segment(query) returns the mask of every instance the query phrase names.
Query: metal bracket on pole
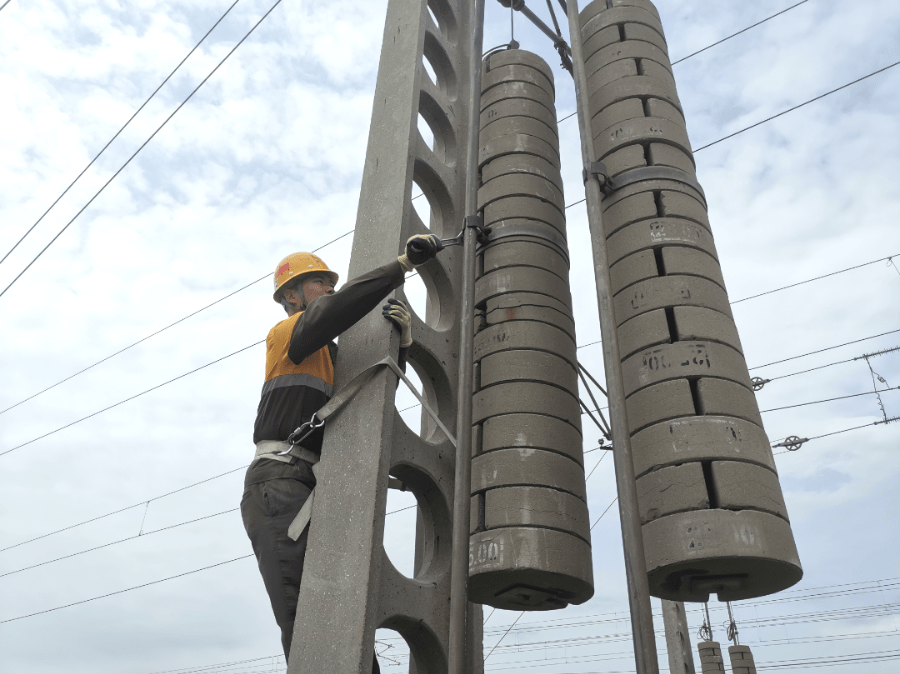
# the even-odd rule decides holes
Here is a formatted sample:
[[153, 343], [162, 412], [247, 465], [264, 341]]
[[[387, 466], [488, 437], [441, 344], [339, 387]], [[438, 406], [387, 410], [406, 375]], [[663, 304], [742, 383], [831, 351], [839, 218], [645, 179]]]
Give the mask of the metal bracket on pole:
[[491, 228], [484, 225], [484, 219], [482, 215], [475, 215], [465, 217], [465, 225], [466, 229], [474, 229], [476, 234], [476, 240], [479, 245], [486, 245], [490, 241]]
[[536, 27], [553, 41], [554, 48], [561, 49], [570, 57], [572, 52], [570, 47], [562, 37], [557, 34], [542, 20], [527, 7], [524, 0], [497, 0], [503, 7], [512, 9], [520, 12], [533, 23]]
[[588, 181], [592, 176], [598, 179], [600, 188], [604, 195], [609, 196], [614, 189], [612, 184], [612, 180], [609, 175], [605, 164], [600, 161], [591, 161], [588, 168], [583, 169], [583, 181], [586, 185]]

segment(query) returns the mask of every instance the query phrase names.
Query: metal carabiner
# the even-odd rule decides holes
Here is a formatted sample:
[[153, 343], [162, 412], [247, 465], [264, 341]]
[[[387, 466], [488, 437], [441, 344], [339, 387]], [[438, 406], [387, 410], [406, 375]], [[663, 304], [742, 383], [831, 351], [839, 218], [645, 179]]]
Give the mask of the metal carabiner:
[[[317, 418], [315, 412], [309, 421], [305, 422], [291, 433], [288, 437], [286, 441], [290, 445], [295, 446], [299, 444], [317, 429], [325, 425], [325, 420], [319, 420], [317, 424]], [[288, 454], [290, 450], [278, 454], [283, 455]], [[302, 436], [298, 437], [297, 436], [302, 433]]]

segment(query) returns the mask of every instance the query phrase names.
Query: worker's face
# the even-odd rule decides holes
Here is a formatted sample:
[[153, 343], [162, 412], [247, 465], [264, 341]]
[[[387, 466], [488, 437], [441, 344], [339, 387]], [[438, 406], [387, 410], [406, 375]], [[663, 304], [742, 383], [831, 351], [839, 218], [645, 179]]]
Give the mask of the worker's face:
[[318, 272], [304, 277], [301, 283], [301, 290], [306, 304], [308, 305], [314, 300], [324, 295], [329, 295], [334, 293], [334, 282], [331, 275], [323, 272]]

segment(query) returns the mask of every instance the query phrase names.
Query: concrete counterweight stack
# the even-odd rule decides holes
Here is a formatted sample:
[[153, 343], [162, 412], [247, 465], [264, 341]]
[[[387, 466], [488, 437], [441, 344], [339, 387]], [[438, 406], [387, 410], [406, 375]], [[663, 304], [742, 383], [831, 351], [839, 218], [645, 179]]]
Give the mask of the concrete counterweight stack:
[[485, 224], [491, 228], [490, 243], [480, 251], [476, 284], [475, 389], [473, 409], [473, 449], [469, 600], [505, 609], [544, 610], [582, 603], [593, 595], [589, 520], [586, 498], [577, 378], [576, 344], [568, 278], [569, 267], [552, 72], [546, 61], [524, 50], [507, 50], [486, 57], [483, 69], [479, 166], [483, 183], [479, 193], [479, 209], [484, 209]]
[[580, 15], [594, 148], [607, 176], [602, 210], [618, 340], [650, 591], [654, 596], [677, 601], [706, 601], [712, 591], [724, 602], [776, 593], [800, 581], [802, 572], [773, 460], [734, 323], [709, 224], [705, 197], [696, 177], [695, 166], [658, 12], [649, 0], [600, 0], [587, 5]]

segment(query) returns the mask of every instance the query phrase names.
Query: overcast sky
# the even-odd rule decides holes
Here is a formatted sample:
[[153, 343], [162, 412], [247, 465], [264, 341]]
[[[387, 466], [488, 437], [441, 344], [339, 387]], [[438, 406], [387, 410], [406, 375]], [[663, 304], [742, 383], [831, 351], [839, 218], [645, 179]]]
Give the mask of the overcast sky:
[[[318, 248], [353, 229], [387, 0], [284, 1], [0, 301], [0, 411], [265, 275], [289, 251]], [[143, 533], [148, 535], [0, 579], [0, 670], [13, 673], [138, 674], [242, 662], [214, 672], [283, 671], [279, 635], [238, 512], [243, 470], [159, 500], [150, 499], [248, 464], [265, 351], [259, 345], [95, 417], [0, 457], [0, 549], [135, 504], [115, 516], [0, 553], [0, 575]], [[900, 73], [899, 66], [696, 154], [725, 278], [732, 301], [899, 253]], [[102, 2], [14, 0], [0, 12], [0, 253], [8, 251], [230, 5], [228, 0]], [[773, 672], [801, 669], [785, 661], [808, 657], [825, 672], [894, 672], [900, 653], [897, 529], [900, 429], [900, 422], [812, 440], [798, 451], [775, 456], [806, 577], [788, 594], [735, 605], [742, 639]], [[813, 0], [674, 67], [692, 145], [700, 147], [899, 60], [900, 5], [886, 0]], [[190, 319], [0, 416], [0, 453], [263, 339], [282, 315], [266, 278]], [[900, 270], [883, 262], [733, 306], [750, 368], [900, 328]], [[633, 668], [617, 511], [614, 506], [593, 530], [596, 596], [582, 607], [523, 616], [486, 663], [488, 671], [623, 672]], [[1, 291], [76, 213], [270, 7], [271, 0], [241, 0], [201, 48], [0, 268]], [[674, 61], [792, 5], [791, 1], [658, 0]], [[770, 440], [819, 436], [883, 419], [874, 394], [763, 414]], [[761, 410], [872, 391], [873, 377], [864, 359], [773, 381], [757, 394]], [[585, 210], [579, 204], [567, 211], [579, 345], [595, 343], [599, 334]], [[900, 332], [750, 372], [771, 379], [900, 345]], [[567, 204], [583, 198], [577, 126], [574, 117], [560, 124]], [[399, 569], [411, 571], [413, 509], [387, 517], [386, 548]], [[592, 520], [598, 518], [616, 496], [611, 457], [587, 481]], [[879, 388], [900, 385], [900, 352], [870, 359]], [[509, 14], [490, 1], [485, 47], [509, 41]], [[230, 561], [222, 566], [107, 598], [12, 622], [1, 622]], [[547, 40], [516, 18], [516, 38], [557, 67], [558, 59]], [[347, 236], [319, 251], [345, 279], [353, 237]], [[384, 671], [406, 671], [402, 645], [381, 631]], [[498, 610], [486, 624], [485, 655], [519, 615]], [[574, 111], [572, 80], [557, 68], [558, 116]], [[601, 350], [594, 344], [578, 351], [589, 371], [602, 374]], [[887, 417], [900, 415], [900, 391], [881, 394]], [[716, 638], [725, 643], [723, 610], [711, 603]], [[866, 653], [892, 660], [846, 662], [846, 655]], [[585, 423], [585, 450], [595, 447], [598, 433]], [[411, 281], [414, 306], [424, 306], [424, 289]], [[388, 511], [411, 504], [392, 491]], [[693, 633], [701, 623], [695, 605], [688, 608]], [[585, 457], [588, 471], [602, 458], [596, 450]], [[413, 405], [411, 395], [399, 393], [397, 407]], [[161, 528], [213, 515], [208, 519], [156, 533]], [[533, 1], [532, 8], [547, 19], [545, 4]]]

